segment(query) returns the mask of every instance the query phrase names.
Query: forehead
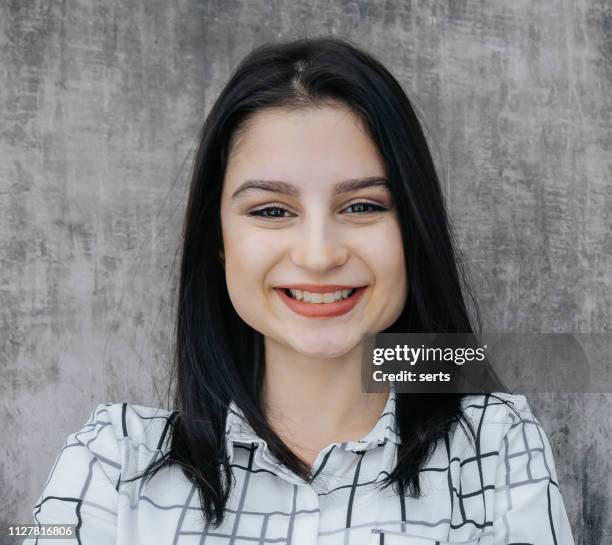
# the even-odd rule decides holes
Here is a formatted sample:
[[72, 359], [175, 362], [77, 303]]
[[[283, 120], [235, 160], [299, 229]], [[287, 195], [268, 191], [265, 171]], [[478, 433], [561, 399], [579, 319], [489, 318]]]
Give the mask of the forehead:
[[259, 111], [251, 117], [238, 136], [229, 157], [226, 174], [228, 183], [239, 183], [241, 175], [287, 179], [296, 183], [304, 179], [332, 181], [367, 175], [384, 175], [384, 163], [378, 149], [369, 136], [361, 120], [347, 107], [340, 105], [326, 105], [300, 110], [292, 111], [276, 108]]

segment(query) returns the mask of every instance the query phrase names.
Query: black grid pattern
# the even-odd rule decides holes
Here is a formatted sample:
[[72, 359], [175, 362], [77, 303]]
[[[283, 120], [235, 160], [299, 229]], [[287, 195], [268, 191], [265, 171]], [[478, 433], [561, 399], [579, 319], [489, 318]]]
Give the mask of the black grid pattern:
[[[316, 479], [307, 484], [274, 459], [262, 438], [257, 437], [234, 402], [229, 407], [226, 429], [226, 444], [237, 484], [232, 490], [223, 524], [215, 530], [202, 520], [198, 492], [176, 466], [162, 469], [145, 487], [142, 480], [119, 484], [119, 477], [128, 478], [168, 450], [170, 440], [169, 411], [125, 403], [99, 404], [81, 430], [69, 435], [56, 460], [33, 511], [35, 523], [73, 523], [78, 525], [77, 540], [53, 540], [54, 545], [65, 543], [134, 545], [139, 544], [173, 545], [304, 544], [330, 545], [395, 544], [429, 545], [451, 543], [490, 545], [574, 545], [557, 479], [551, 449], [541, 425], [533, 415], [524, 396], [499, 393], [467, 396], [463, 404], [478, 433], [474, 447], [470, 445], [462, 428], [457, 426], [437, 447], [420, 475], [424, 495], [419, 498], [399, 497], [390, 486], [382, 491], [374, 486], [396, 466], [399, 437], [396, 432], [395, 405], [398, 394], [392, 388], [386, 405], [374, 428], [360, 440], [331, 444], [320, 452], [314, 464]], [[26, 539], [23, 544], [36, 544], [36, 539]]]

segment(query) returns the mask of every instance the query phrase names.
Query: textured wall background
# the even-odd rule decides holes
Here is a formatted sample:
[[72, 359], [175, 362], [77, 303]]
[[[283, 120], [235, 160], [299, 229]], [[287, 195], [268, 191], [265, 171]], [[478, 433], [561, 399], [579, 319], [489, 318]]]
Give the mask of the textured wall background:
[[[611, 332], [612, 291], [612, 190], [612, 8], [608, 0], [483, 2], [249, 1], [76, 1], [9, 0], [0, 3], [0, 422], [4, 442], [0, 455], [0, 523], [31, 521], [31, 509], [66, 435], [81, 427], [97, 403], [125, 400], [146, 405], [163, 404], [172, 331], [170, 307], [175, 251], [197, 133], [205, 115], [233, 66], [254, 46], [266, 40], [329, 33], [346, 36], [377, 55], [398, 77], [422, 114], [442, 176], [457, 235], [473, 274], [488, 330]], [[559, 479], [578, 544], [611, 543], [611, 395], [564, 395], [530, 396], [555, 449]]]

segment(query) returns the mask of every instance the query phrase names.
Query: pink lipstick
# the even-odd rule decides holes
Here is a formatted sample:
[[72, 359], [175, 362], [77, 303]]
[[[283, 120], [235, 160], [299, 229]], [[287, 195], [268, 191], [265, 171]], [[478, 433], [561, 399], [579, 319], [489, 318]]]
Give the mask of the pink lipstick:
[[[338, 316], [348, 313], [360, 300], [367, 286], [354, 287], [350, 286], [334, 285], [319, 286], [308, 284], [297, 284], [274, 288], [279, 295], [282, 301], [293, 311], [303, 316], [317, 318], [324, 318]], [[315, 303], [299, 300], [290, 295], [289, 288], [293, 289], [304, 290], [313, 293], [319, 293], [323, 294], [343, 290], [351, 290], [349, 297], [329, 303]]]

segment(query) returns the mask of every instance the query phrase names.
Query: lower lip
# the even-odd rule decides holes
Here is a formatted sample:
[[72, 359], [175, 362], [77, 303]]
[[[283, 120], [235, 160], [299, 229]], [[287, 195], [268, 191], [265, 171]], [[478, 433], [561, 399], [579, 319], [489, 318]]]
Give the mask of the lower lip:
[[290, 309], [299, 314], [308, 317], [332, 317], [342, 315], [348, 313], [360, 300], [367, 286], [356, 288], [355, 292], [351, 297], [331, 303], [310, 303], [294, 299], [285, 293], [285, 289], [275, 288], [280, 297]]

